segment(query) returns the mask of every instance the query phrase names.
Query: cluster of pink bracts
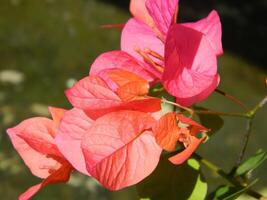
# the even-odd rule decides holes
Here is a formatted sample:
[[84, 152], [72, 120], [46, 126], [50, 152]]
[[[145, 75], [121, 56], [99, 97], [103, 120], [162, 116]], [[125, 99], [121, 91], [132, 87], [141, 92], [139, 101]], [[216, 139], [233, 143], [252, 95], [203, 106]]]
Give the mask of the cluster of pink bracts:
[[199, 132], [207, 132], [206, 128], [178, 113], [173, 112], [161, 115], [161, 99], [148, 96], [149, 89], [153, 85], [160, 82], [168, 93], [176, 98], [177, 103], [185, 106], [189, 106], [208, 97], [218, 85], [219, 79], [217, 72], [217, 57], [223, 53], [221, 42], [221, 26], [219, 17], [216, 11], [212, 11], [205, 19], [192, 23], [176, 23], [178, 8], [178, 0], [131, 0], [130, 10], [133, 16], [123, 27], [121, 38], [121, 50], [103, 53], [92, 64], [89, 75], [76, 83], [65, 92], [68, 99], [73, 106], [71, 110], [49, 107], [53, 120], [41, 117], [27, 119], [16, 126], [7, 130], [13, 145], [33, 174], [43, 179], [41, 183], [30, 188], [20, 196], [21, 200], [29, 199], [40, 189], [49, 184], [68, 181], [71, 171], [76, 170], [99, 181], [102, 185], [111, 190], [117, 190], [138, 183], [150, 174], [157, 166], [162, 150], [171, 151], [175, 150], [177, 142], [184, 146], [184, 150], [169, 159], [173, 164], [180, 164], [190, 157], [199, 144], [205, 139], [205, 134], [201, 137], [195, 136]]

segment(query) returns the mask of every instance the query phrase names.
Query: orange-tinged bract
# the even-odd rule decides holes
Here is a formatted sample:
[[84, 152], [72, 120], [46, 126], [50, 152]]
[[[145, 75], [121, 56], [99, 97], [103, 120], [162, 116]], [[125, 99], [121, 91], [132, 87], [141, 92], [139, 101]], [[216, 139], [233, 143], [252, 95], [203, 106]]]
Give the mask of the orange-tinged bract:
[[[141, 96], [146, 94], [144, 94], [144, 87], [148, 92], [148, 84], [141, 78], [136, 78], [139, 76], [134, 75], [129, 72], [124, 72], [120, 70], [114, 70], [110, 72], [110, 78], [115, 80], [114, 82], [119, 87], [117, 92], [110, 89], [104, 80], [96, 76], [91, 75], [79, 81], [71, 88], [66, 91], [66, 95], [73, 106], [84, 111], [90, 118], [95, 119], [110, 112], [122, 110], [138, 110], [144, 112], [155, 112], [161, 110], [160, 103], [160, 99], [149, 97]], [[142, 86], [141, 89], [135, 86], [131, 83], [134, 76], [138, 84]], [[118, 82], [118, 77], [123, 78], [124, 83], [126, 80], [127, 84], [120, 87], [121, 82]], [[126, 76], [122, 74], [128, 74], [129, 81]], [[125, 77], [120, 77], [123, 75]], [[106, 73], [108, 74], [108, 70]]]
[[112, 80], [113, 81], [118, 85], [117, 93], [121, 100], [125, 102], [140, 99], [144, 99], [148, 93], [149, 91], [149, 83], [144, 79], [130, 72], [125, 71], [121, 70], [112, 70], [108, 72], [108, 74]]
[[199, 132], [205, 132], [209, 130], [196, 122], [179, 114], [175, 113], [168, 113], [163, 116], [160, 119], [156, 124], [153, 129], [155, 134], [156, 141], [162, 148], [168, 151], [174, 151], [178, 141], [184, 145], [185, 149], [181, 152], [174, 156], [168, 159], [174, 164], [181, 164], [191, 156], [191, 155], [205, 138], [205, 136], [197, 139], [196, 134]]
[[25, 200], [30, 199], [34, 195], [42, 188], [50, 184], [64, 182], [68, 181], [71, 172], [73, 168], [68, 162], [62, 155], [58, 149], [55, 143], [54, 137], [56, 136], [56, 130], [61, 117], [66, 110], [55, 108], [50, 107], [49, 109], [55, 121], [46, 118], [38, 117], [32, 118], [25, 120], [18, 125], [14, 127], [7, 130], [9, 136], [13, 144], [13, 145], [20, 155], [33, 174], [43, 179], [44, 179], [41, 183], [31, 187], [27, 191], [20, 195], [19, 200]]

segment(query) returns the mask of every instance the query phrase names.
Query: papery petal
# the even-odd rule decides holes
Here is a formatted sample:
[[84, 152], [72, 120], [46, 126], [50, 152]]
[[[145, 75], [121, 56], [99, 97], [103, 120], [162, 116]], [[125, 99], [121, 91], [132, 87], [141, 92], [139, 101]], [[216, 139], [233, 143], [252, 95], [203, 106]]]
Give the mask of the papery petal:
[[217, 86], [218, 82], [217, 67], [217, 62], [216, 55], [210, 44], [204, 35], [197, 31], [178, 24], [176, 24], [171, 27], [166, 41], [165, 60], [165, 68], [162, 80], [164, 86], [170, 94], [177, 97], [177, 102], [183, 105], [189, 106], [196, 102], [204, 99], [210, 95]]
[[41, 178], [45, 178], [50, 175], [51, 169], [56, 169], [61, 166], [60, 165], [56, 160], [44, 154], [39, 152], [34, 149], [20, 137], [16, 134], [22, 129], [26, 128], [21, 126], [27, 126], [26, 123], [22, 123], [19, 127], [16, 127], [8, 129], [7, 132], [15, 149], [16, 149], [19, 154], [32, 173], [36, 176]]
[[66, 110], [61, 108], [51, 107], [49, 107], [49, 111], [51, 114], [53, 120], [56, 125], [56, 127], [58, 127], [63, 116]]
[[161, 100], [158, 98], [150, 97], [146, 97], [148, 98], [134, 100], [127, 102], [121, 102], [121, 104], [117, 106], [107, 108], [103, 108], [95, 109], [94, 108], [86, 110], [85, 112], [90, 118], [95, 119], [96, 119], [108, 113], [123, 110], [130, 110], [139, 111], [147, 113], [151, 113], [159, 111], [161, 108]]
[[211, 47], [213, 48], [216, 53], [216, 55], [220, 55], [223, 54], [222, 41], [222, 31], [220, 19], [218, 13], [214, 10], [210, 12], [210, 13], [207, 17], [196, 22], [190, 23], [184, 23], [180, 25], [182, 25], [196, 30], [201, 32], [205, 35], [207, 39], [210, 43]]
[[[179, 84], [181, 85], [181, 90], [185, 89], [183, 90], [189, 91], [190, 98], [186, 97], [176, 97], [176, 101], [182, 105], [187, 106], [189, 106], [195, 103], [203, 100], [207, 98], [217, 87], [220, 79], [218, 74], [213, 77], [207, 76], [202, 76], [200, 75], [196, 76], [195, 77], [193, 72], [192, 75], [193, 79], [196, 84], [195, 89], [195, 90], [203, 91], [196, 95], [193, 93], [190, 94], [190, 88], [192, 87], [185, 86], [183, 89], [183, 83]], [[195, 91], [193, 90], [191, 91], [193, 92]], [[207, 86], [206, 87], [206, 88], [203, 87]]]
[[176, 117], [176, 113], [168, 113], [163, 116], [162, 116], [153, 129], [153, 131], [155, 135], [156, 141], [163, 149], [168, 151], [172, 151], [175, 149], [177, 142], [179, 138], [179, 129], [177, 123]]
[[175, 155], [169, 158], [169, 161], [176, 165], [182, 164], [185, 161], [192, 155], [199, 145], [203, 140], [204, 139], [199, 139], [195, 137], [191, 137], [191, 142], [189, 146], [184, 150], [182, 152]]
[[107, 73], [112, 80], [114, 82], [120, 87], [121, 87], [131, 82], [140, 82], [148, 85], [149, 88], [148, 82], [147, 80], [134, 73], [125, 70], [117, 69], [112, 69], [114, 70], [109, 70]]
[[[71, 88], [66, 91], [66, 95], [73, 106], [77, 108], [82, 109], [90, 118], [95, 119], [107, 113], [116, 111], [121, 110], [137, 110], [145, 112], [154, 112], [160, 110], [160, 100], [155, 98], [148, 98], [141, 101], [137, 100], [130, 102], [124, 102], [120, 99], [118, 95], [116, 94], [103, 83], [102, 83], [100, 78], [93, 76], [89, 76], [79, 81]], [[147, 107], [144, 106], [147, 105]]]
[[130, 82], [123, 86], [119, 88], [118, 88], [117, 92], [119, 96], [122, 100], [122, 101], [126, 102], [135, 100], [140, 99], [145, 99], [144, 95], [145, 96], [148, 92], [148, 88], [149, 90], [148, 84], [145, 84], [141, 82]]
[[176, 22], [176, 20], [178, 9], [178, 0], [147, 0], [146, 2], [146, 6], [148, 11], [150, 15], [153, 19], [156, 26], [161, 32], [165, 38], [168, 32], [170, 26]]
[[118, 86], [117, 93], [121, 100], [125, 102], [134, 100], [139, 99], [144, 99], [147, 94], [148, 94], [149, 90], [149, 83], [144, 79], [140, 77], [133, 73], [127, 71], [115, 69], [116, 70], [111, 70], [107, 72], [109, 76]]
[[153, 134], [150, 130], [155, 122], [151, 115], [145, 113], [133, 111], [121, 111], [119, 112], [110, 113], [96, 120], [90, 129], [84, 137], [82, 141], [82, 147], [86, 162], [87, 169], [91, 175], [99, 181], [102, 185], [111, 190], [116, 190], [135, 184], [143, 179], [151, 173], [155, 168], [159, 160], [161, 149], [156, 143]]
[[61, 183], [66, 182], [69, 180], [70, 174], [73, 168], [68, 164], [64, 164], [66, 165], [62, 165], [59, 169], [54, 172], [40, 183], [29, 188], [29, 189], [19, 196], [19, 200], [28, 200], [32, 197], [41, 189], [46, 186], [50, 184]]
[[[146, 70], [144, 68], [143, 64], [139, 62], [133, 57], [127, 53], [123, 51], [112, 51], [104, 53], [97, 57], [93, 64], [91, 66], [90, 71], [90, 75], [103, 75], [100, 73], [104, 70], [117, 69], [125, 70], [133, 73], [151, 82], [155, 79], [155, 76], [154, 76]], [[105, 77], [101, 77], [106, 81]]]
[[152, 97], [148, 97], [144, 99], [139, 99], [128, 102], [123, 103], [121, 106], [120, 110], [124, 109], [125, 110], [132, 110], [139, 111], [147, 113], [153, 113], [158, 111], [161, 110], [161, 99]]
[[[164, 55], [164, 45], [161, 40], [157, 37], [156, 33], [151, 30], [152, 29], [142, 22], [132, 18], [126, 24], [122, 32], [121, 39], [121, 49], [139, 60], [139, 61], [144, 62], [143, 58], [136, 51], [136, 49], [145, 50], [145, 49], [149, 49], [154, 51], [161, 55]], [[147, 64], [143, 66], [145, 67], [145, 69], [157, 77], [161, 77], [161, 73], [152, 67]]]
[[65, 113], [62, 119], [56, 138], [55, 137], [56, 144], [58, 148], [64, 156], [72, 165], [75, 169], [86, 175], [89, 175], [86, 169], [84, 157], [81, 148], [81, 141], [83, 136], [91, 126], [93, 122], [93, 120], [88, 117], [83, 111], [79, 109], [73, 108]]
[[149, 14], [145, 5], [146, 0], [131, 0], [130, 3], [130, 11], [133, 16], [139, 20], [147, 24], [153, 24], [153, 20]]
[[67, 97], [71, 104], [75, 107], [89, 112], [89, 110], [108, 109], [109, 109], [113, 107], [119, 106], [121, 102], [120, 98], [110, 89], [104, 83], [101, 79], [95, 76], [91, 76], [84, 78], [76, 83], [69, 89], [65, 92]]
[[52, 120], [46, 118], [40, 117], [34, 117], [36, 118], [32, 118], [25, 120], [18, 125], [12, 129], [18, 137], [22, 138], [30, 147], [39, 152], [46, 155], [52, 155], [61, 157], [61, 155], [56, 146], [54, 142], [54, 140], [53, 136], [55, 135], [56, 129], [55, 125]]

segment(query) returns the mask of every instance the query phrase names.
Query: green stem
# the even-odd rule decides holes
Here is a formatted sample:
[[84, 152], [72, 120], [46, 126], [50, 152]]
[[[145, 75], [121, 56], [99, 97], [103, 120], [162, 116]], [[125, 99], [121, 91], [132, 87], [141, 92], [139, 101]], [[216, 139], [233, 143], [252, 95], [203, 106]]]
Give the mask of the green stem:
[[254, 117], [254, 116], [258, 110], [264, 106], [267, 102], [267, 94], [252, 110], [248, 112], [248, 114], [250, 117]]
[[231, 171], [232, 176], [235, 173], [237, 169], [240, 165], [244, 157], [248, 144], [249, 140], [252, 130], [252, 128], [253, 120], [258, 110], [264, 106], [267, 102], [267, 94], [254, 108], [246, 113], [246, 114], [248, 118], [247, 122], [247, 126], [245, 134], [243, 140], [243, 144], [240, 152], [235, 165]]
[[249, 139], [251, 134], [253, 121], [253, 118], [249, 118], [247, 121], [246, 133], [245, 134], [243, 139], [243, 143], [242, 148], [241, 150], [235, 166], [236, 167], [233, 167], [237, 169], [240, 165], [244, 157], [248, 144]]
[[[222, 169], [213, 163], [208, 160], [205, 159], [199, 155], [195, 153], [194, 152], [193, 157], [199, 161], [208, 168], [222, 177], [226, 180], [233, 185], [245, 188], [246, 186], [243, 184], [242, 184], [237, 180], [233, 177], [231, 176]], [[254, 197], [256, 199], [266, 200], [267, 198], [261, 194], [251, 189], [247, 189], [246, 192], [249, 196]]]
[[173, 105], [182, 109], [190, 113], [191, 115], [191, 116], [196, 113], [198, 114], [215, 115], [227, 116], [238, 117], [248, 118], [249, 116], [245, 113], [231, 113], [221, 112], [205, 110], [195, 110], [181, 105], [177, 103], [175, 103], [171, 101], [169, 101], [163, 98], [162, 101], [163, 102], [168, 104]]
[[162, 102], [165, 103], [172, 105], [173, 105], [187, 111], [192, 115], [193, 115], [194, 111], [194, 110], [187, 107], [181, 105], [177, 103], [175, 103], [171, 101], [169, 101], [164, 98], [162, 98]]
[[248, 115], [244, 113], [233, 113], [219, 112], [215, 111], [203, 110], [193, 110], [194, 113], [202, 114], [211, 115], [215, 115], [226, 116], [239, 117], [248, 118]]

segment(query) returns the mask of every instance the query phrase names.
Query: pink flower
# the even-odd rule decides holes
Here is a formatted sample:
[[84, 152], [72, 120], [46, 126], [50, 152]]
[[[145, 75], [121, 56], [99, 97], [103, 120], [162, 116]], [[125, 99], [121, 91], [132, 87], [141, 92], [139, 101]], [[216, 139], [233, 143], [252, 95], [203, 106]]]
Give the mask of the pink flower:
[[[56, 142], [62, 152], [74, 167], [85, 174], [89, 174], [101, 183], [102, 185], [111, 190], [118, 190], [137, 183], [149, 175], [156, 167], [159, 161], [161, 149], [157, 144], [153, 135], [152, 128], [156, 121], [150, 114], [137, 111], [126, 110], [108, 113], [92, 122], [81, 110], [74, 109], [70, 111], [67, 111], [62, 120], [59, 130], [59, 134], [56, 139]], [[69, 146], [72, 150], [70, 151]]]
[[[152, 68], [158, 70], [157, 76], [162, 82], [166, 90], [171, 94], [177, 98], [177, 102], [187, 106], [191, 105], [208, 97], [218, 85], [219, 81], [219, 76], [217, 73], [217, 57], [223, 53], [221, 41], [221, 26], [219, 17], [216, 11], [212, 11], [207, 17], [194, 23], [187, 23], [175, 24], [178, 8], [178, 0], [148, 0], [144, 1], [131, 0], [130, 9], [134, 17], [128, 21], [123, 30], [121, 38], [121, 49], [131, 55], [144, 64], [143, 65], [149, 72], [153, 73]], [[195, 48], [199, 45], [200, 48], [191, 51], [187, 48], [189, 43], [190, 47], [195, 46]], [[173, 33], [178, 31], [179, 26], [179, 37]], [[202, 39], [196, 40], [198, 34]], [[204, 46], [209, 47], [203, 52]], [[150, 70], [144, 65], [150, 65]], [[193, 62], [182, 63], [186, 61], [190, 60]], [[191, 32], [187, 37], [186, 32]], [[196, 42], [193, 45], [192, 41]]]
[[162, 78], [162, 82], [164, 86], [171, 95], [175, 96], [177, 102], [183, 105], [189, 106], [208, 97], [216, 88], [219, 82], [219, 76], [217, 73], [217, 58], [209, 41], [202, 33], [190, 28], [177, 24], [171, 27], [166, 41], [165, 54], [165, 69]]
[[[97, 76], [91, 75], [79, 81], [71, 88], [66, 91], [67, 97], [75, 108], [65, 113], [61, 121], [55, 141], [60, 151], [72, 165], [76, 169], [86, 175], [90, 175], [100, 182], [102, 185], [111, 190], [118, 190], [137, 183], [150, 174], [156, 167], [160, 157], [161, 149], [156, 143], [152, 130], [152, 127], [156, 121], [153, 116], [157, 116], [155, 112], [161, 110], [160, 99], [147, 96], [149, 88], [148, 81], [134, 73], [120, 69], [112, 69], [101, 70], [101, 74], [107, 81]], [[113, 91], [108, 85], [114, 86]], [[73, 147], [70, 152], [69, 146]]]
[[[116, 111], [123, 110], [136, 110], [144, 112], [155, 112], [161, 110], [160, 99], [152, 97], [147, 96], [149, 86], [148, 82], [144, 79], [132, 73], [121, 70], [115, 69], [117, 70], [109, 70], [105, 71], [105, 77], [109, 78], [107, 82], [101, 78], [97, 76], [91, 75], [82, 79], [75, 84], [69, 89], [65, 92], [68, 99], [72, 105], [76, 108], [83, 110], [90, 118], [95, 119], [105, 114]], [[113, 85], [114, 89], [111, 89], [110, 85]], [[140, 90], [139, 91], [139, 87], [144, 89]], [[123, 84], [119, 81], [123, 80]]]
[[14, 147], [20, 155], [24, 162], [29, 168], [34, 175], [40, 178], [44, 179], [41, 183], [30, 187], [27, 191], [20, 195], [19, 200], [25, 200], [29, 199], [34, 195], [42, 188], [50, 184], [64, 182], [68, 182], [70, 174], [73, 169], [71, 165], [68, 162], [62, 155], [55, 144], [56, 131], [63, 114], [64, 114], [65, 110], [57, 108], [50, 107], [49, 110], [52, 115], [53, 120], [41, 117], [32, 118], [25, 120], [18, 125], [14, 127], [7, 130], [9, 136]]

